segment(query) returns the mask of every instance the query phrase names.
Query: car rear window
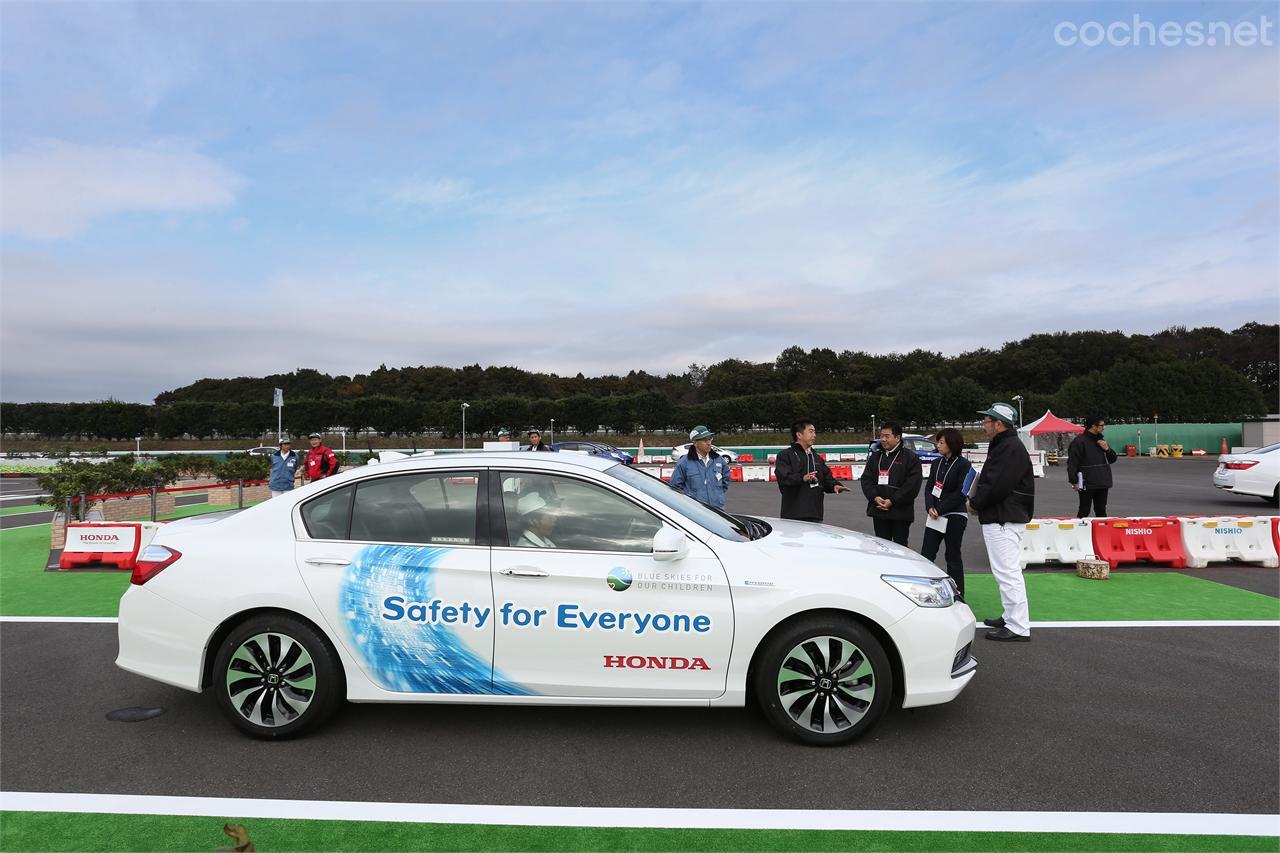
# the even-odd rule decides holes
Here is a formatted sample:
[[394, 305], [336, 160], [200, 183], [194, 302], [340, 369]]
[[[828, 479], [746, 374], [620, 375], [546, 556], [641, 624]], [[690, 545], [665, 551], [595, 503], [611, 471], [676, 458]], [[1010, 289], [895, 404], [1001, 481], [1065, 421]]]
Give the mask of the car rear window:
[[352, 485], [333, 490], [307, 502], [302, 508], [302, 518], [309, 536], [315, 539], [343, 540], [348, 538], [351, 500], [356, 488]]
[[365, 480], [357, 484], [351, 514], [350, 539], [357, 541], [445, 545], [474, 545], [475, 539], [479, 475], [473, 471], [449, 471], [398, 475]]

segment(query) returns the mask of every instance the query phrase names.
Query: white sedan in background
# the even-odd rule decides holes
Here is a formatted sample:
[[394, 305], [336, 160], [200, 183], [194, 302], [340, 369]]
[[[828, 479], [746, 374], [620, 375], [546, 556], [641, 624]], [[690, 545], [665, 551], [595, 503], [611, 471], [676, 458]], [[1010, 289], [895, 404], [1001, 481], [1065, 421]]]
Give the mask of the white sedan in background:
[[890, 706], [914, 707], [949, 702], [974, 678], [974, 617], [944, 573], [909, 549], [850, 531], [816, 524], [728, 515], [697, 502], [646, 474], [615, 461], [574, 454], [487, 453], [411, 458], [349, 470], [219, 520], [195, 519], [168, 524], [143, 553], [119, 608], [119, 667], [190, 691], [210, 690], [222, 711], [243, 732], [266, 739], [293, 736], [316, 727], [345, 700], [356, 702], [456, 702], [516, 704], [741, 706], [753, 695], [773, 725], [791, 737], [820, 746], [845, 743], [867, 732]]
[[1233, 493], [1260, 497], [1274, 504], [1280, 503], [1280, 444], [1273, 444], [1249, 452], [1221, 455], [1213, 475], [1213, 486]]

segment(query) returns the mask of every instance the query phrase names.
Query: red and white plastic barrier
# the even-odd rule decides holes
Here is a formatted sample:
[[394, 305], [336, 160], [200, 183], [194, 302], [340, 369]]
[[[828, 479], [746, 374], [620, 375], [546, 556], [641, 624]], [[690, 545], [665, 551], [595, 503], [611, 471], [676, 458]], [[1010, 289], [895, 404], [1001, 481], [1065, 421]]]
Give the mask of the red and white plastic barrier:
[[160, 525], [152, 522], [74, 522], [66, 525], [66, 541], [59, 562], [59, 569], [69, 569], [87, 565], [100, 564], [112, 565], [124, 570], [135, 569], [138, 552], [151, 541]]
[[1219, 517], [1187, 518], [1182, 521], [1182, 537], [1187, 567], [1202, 568], [1213, 562], [1233, 560], [1246, 563], [1255, 563], [1270, 568], [1280, 567], [1280, 556], [1275, 535], [1275, 518], [1256, 517]]
[[1097, 557], [1108, 562], [1113, 569], [1122, 563], [1145, 561], [1157, 564], [1167, 564], [1175, 568], [1185, 568], [1186, 558], [1181, 535], [1182, 519], [1175, 517], [1135, 517], [1131, 518], [1096, 518], [1092, 520], [1094, 549]]

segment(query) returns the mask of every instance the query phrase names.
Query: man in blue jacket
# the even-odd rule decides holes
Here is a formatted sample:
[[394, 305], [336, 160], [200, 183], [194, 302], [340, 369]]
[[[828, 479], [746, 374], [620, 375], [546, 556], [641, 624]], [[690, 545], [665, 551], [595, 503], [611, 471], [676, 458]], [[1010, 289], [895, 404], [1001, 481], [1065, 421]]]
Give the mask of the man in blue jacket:
[[730, 466], [727, 458], [718, 454], [712, 449], [711, 440], [714, 435], [705, 425], [699, 425], [690, 432], [692, 447], [678, 462], [671, 480], [671, 485], [693, 498], [718, 509], [724, 509], [726, 501], [725, 497], [730, 481]]
[[271, 469], [269, 480], [269, 488], [272, 497], [280, 496], [292, 490], [298, 471], [298, 455], [291, 450], [291, 443], [288, 437], [281, 437], [279, 441], [279, 449], [270, 455]]

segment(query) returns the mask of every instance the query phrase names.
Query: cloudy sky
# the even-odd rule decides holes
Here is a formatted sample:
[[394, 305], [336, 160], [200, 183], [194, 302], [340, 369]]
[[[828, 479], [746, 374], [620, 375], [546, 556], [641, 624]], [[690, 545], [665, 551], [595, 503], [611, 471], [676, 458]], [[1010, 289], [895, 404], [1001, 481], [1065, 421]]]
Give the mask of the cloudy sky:
[[[673, 371], [726, 358], [771, 359], [787, 345], [886, 351], [925, 347], [952, 353], [1044, 331], [1089, 328], [1153, 331], [1174, 324], [1234, 326], [1278, 317], [1278, 100], [1276, 4], [755, 3], [31, 3], [9, 0], [2, 6], [0, 396], [7, 400], [150, 400], [157, 392], [208, 376], [262, 375], [306, 366], [348, 375], [386, 364], [510, 364], [555, 372]], [[1060, 23], [1131, 21], [1135, 12], [1148, 22], [1270, 23], [1270, 46], [1061, 46], [1054, 37]]]

